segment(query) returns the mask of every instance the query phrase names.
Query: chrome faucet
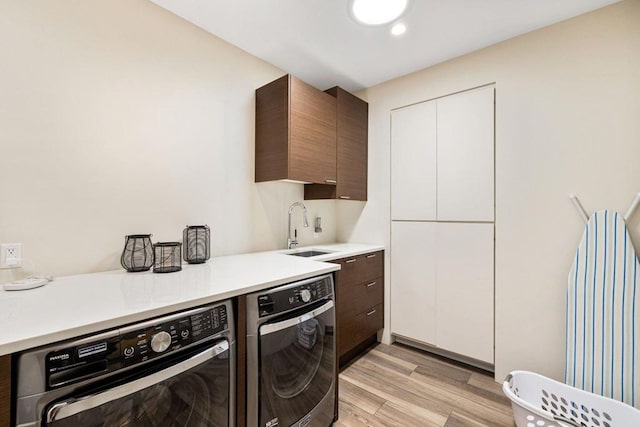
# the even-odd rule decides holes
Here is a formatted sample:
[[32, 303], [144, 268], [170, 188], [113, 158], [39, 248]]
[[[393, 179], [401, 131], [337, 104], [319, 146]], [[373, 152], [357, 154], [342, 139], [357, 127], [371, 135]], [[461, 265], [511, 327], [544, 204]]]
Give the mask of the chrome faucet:
[[300, 207], [303, 211], [303, 226], [308, 227], [307, 213], [306, 206], [301, 202], [295, 202], [289, 207], [288, 214], [288, 229], [287, 244], [287, 248], [290, 249], [299, 244], [297, 240], [297, 230], [295, 231], [293, 241], [291, 238], [291, 220], [293, 209], [296, 207]]

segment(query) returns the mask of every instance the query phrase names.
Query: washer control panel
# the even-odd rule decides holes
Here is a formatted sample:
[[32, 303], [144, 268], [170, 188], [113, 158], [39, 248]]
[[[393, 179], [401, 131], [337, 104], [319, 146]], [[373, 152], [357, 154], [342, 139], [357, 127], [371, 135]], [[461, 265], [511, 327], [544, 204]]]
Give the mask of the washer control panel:
[[121, 358], [123, 366], [129, 366], [136, 363], [144, 362], [150, 359], [179, 349], [185, 346], [204, 339], [210, 336], [221, 332], [228, 328], [228, 320], [226, 306], [221, 305], [216, 307], [199, 310], [187, 316], [173, 319], [167, 321], [149, 322], [149, 327], [141, 328], [134, 326], [122, 331], [121, 342]]
[[45, 366], [47, 389], [52, 389], [111, 372], [156, 358], [225, 331], [230, 327], [226, 304], [205, 307], [174, 315], [167, 316], [78, 340], [67, 346], [62, 343], [45, 355]]
[[258, 303], [260, 317], [268, 316], [284, 312], [310, 304], [321, 299], [327, 298], [333, 294], [333, 282], [331, 276], [325, 276], [319, 279], [308, 281], [304, 281], [297, 285], [281, 288], [258, 295], [257, 299]]

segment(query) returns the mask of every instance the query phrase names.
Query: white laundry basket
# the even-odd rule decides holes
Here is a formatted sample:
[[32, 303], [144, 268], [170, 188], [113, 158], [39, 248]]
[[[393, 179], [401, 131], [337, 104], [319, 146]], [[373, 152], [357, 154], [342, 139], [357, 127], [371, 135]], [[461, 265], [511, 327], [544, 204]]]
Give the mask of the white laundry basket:
[[640, 410], [621, 402], [584, 391], [531, 372], [523, 371], [513, 371], [506, 378], [503, 384], [503, 392], [511, 401], [517, 427], [629, 427], [640, 426]]

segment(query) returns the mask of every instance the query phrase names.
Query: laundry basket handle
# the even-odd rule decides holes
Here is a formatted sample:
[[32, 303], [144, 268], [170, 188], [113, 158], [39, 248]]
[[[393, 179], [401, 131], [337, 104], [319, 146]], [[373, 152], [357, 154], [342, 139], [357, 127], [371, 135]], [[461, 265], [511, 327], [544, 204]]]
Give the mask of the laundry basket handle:
[[563, 417], [554, 415], [553, 417], [555, 421], [557, 421], [561, 427], [569, 426], [576, 427], [581, 427], [579, 424], [573, 421]]

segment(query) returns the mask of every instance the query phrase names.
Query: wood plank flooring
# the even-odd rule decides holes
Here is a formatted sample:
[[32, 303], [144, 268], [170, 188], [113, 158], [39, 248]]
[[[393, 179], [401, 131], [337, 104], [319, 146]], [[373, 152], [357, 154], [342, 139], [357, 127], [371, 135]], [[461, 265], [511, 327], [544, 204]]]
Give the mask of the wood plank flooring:
[[500, 385], [482, 371], [451, 362], [401, 344], [386, 345], [380, 343], [342, 371], [339, 376], [339, 419], [335, 427], [395, 427], [400, 426], [423, 427], [458, 427], [469, 426], [514, 427], [510, 402], [503, 394]]

